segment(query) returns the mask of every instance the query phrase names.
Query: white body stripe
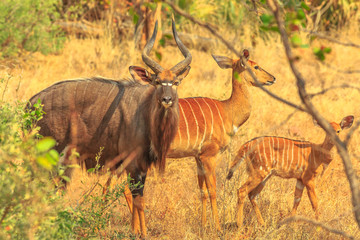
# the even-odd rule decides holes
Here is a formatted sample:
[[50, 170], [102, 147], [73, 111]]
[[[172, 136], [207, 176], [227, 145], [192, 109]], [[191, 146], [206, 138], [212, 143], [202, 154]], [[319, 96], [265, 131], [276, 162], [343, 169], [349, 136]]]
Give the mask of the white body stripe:
[[203, 137], [199, 146], [199, 150], [201, 148], [205, 140], [206, 134], [207, 129], [206, 118], [201, 106], [196, 99], [197, 98], [193, 98], [194, 100], [198, 105], [201, 111], [202, 115], [204, 119], [204, 132]]
[[294, 156], [294, 144], [292, 141], [291, 146], [291, 159], [290, 164], [288, 170], [289, 172], [290, 170], [293, 162]]
[[187, 119], [184, 112], [182, 107], [180, 103], [179, 105], [180, 109], [182, 114], [183, 114], [186, 127], [187, 133], [187, 137], [188, 143], [187, 141], [187, 146], [186, 148], [188, 149], [190, 145], [190, 137], [188, 125]]
[[212, 123], [214, 123], [213, 114], [212, 110], [208, 103], [206, 102], [204, 98], [202, 98], [205, 103], [208, 107], [210, 111], [211, 115], [211, 128], [209, 140], [211, 140], [213, 133], [213, 128], [214, 124]]
[[226, 133], [226, 132], [223, 119], [221, 115], [220, 111], [217, 106], [216, 101], [215, 103], [213, 99], [210, 99], [214, 104], [218, 112], [220, 118], [222, 122], [222, 125], [224, 133]]
[[270, 168], [266, 165], [268, 165], [268, 160], [266, 152], [265, 143], [264, 139], [262, 142], [263, 150], [265, 161], [265, 169], [267, 170]]
[[197, 130], [196, 134], [196, 138], [193, 148], [197, 146], [197, 144], [199, 133], [199, 127], [198, 123], [197, 118], [190, 103], [185, 99], [184, 99], [188, 104], [194, 117], [196, 125]]

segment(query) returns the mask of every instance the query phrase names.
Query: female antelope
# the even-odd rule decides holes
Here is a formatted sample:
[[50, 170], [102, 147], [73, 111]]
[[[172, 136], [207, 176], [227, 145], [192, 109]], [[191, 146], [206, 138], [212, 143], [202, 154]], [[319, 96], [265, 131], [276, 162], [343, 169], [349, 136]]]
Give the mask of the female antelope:
[[[277, 137], [264, 136], [253, 139], [242, 146], [238, 152], [236, 157], [231, 166], [227, 179], [231, 178], [235, 170], [244, 158], [247, 164], [248, 180], [238, 190], [238, 207], [237, 223], [239, 227], [242, 225], [243, 217], [243, 206], [246, 195], [248, 195], [257, 216], [259, 223], [263, 225], [264, 221], [255, 200], [256, 195], [260, 193], [264, 187], [267, 180], [273, 175], [285, 178], [296, 178], [297, 180], [295, 191], [294, 205], [291, 214], [294, 215], [300, 202], [304, 187], [308, 189], [308, 195], [317, 219], [319, 215], [317, 199], [315, 192], [314, 178], [320, 165], [325, 169], [332, 160], [330, 152], [334, 145], [329, 135], [326, 135], [324, 142], [321, 144], [316, 144], [306, 141], [301, 141]], [[351, 128], [354, 118], [352, 115], [343, 118], [340, 124], [333, 122], [330, 124], [338, 135], [343, 129]]]

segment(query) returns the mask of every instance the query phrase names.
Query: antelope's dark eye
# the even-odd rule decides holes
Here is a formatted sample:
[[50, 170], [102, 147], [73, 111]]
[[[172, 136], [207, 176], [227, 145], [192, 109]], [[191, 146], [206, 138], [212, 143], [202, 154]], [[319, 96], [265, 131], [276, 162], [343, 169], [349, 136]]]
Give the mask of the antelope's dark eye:
[[172, 85], [179, 86], [180, 82], [181, 81], [176, 81], [172, 83], [174, 84]]
[[337, 133], [340, 133], [340, 130], [337, 130]]
[[253, 67], [257, 70], [260, 68], [257, 66]]

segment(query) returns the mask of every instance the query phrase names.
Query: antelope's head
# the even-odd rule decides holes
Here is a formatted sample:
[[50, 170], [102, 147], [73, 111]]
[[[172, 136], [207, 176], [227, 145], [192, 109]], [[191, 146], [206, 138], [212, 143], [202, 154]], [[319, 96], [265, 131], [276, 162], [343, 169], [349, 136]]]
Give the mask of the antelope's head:
[[243, 78], [242, 80], [246, 80], [245, 81], [253, 86], [257, 86], [257, 84], [248, 71], [246, 71], [246, 64], [242, 61], [246, 61], [248, 65], [256, 76], [259, 81], [260, 84], [265, 85], [271, 85], [276, 82], [276, 78], [272, 75], [263, 69], [255, 62], [249, 59], [249, 51], [245, 48], [242, 53], [243, 54], [242, 59], [233, 59], [223, 56], [212, 55], [215, 60], [219, 66], [223, 69], [229, 69], [229, 68], [233, 69], [233, 78], [235, 78], [235, 74], [241, 74]]
[[[338, 136], [344, 129], [347, 129], [351, 127], [353, 123], [354, 119], [354, 116], [350, 115], [345, 117], [344, 117], [340, 123], [332, 122], [330, 124]], [[327, 135], [325, 141], [326, 141], [333, 145], [333, 141], [332, 143], [330, 136]]]
[[153, 34], [151, 38], [146, 45], [144, 49], [142, 54], [142, 58], [145, 64], [153, 70], [154, 74], [150, 74], [146, 69], [140, 67], [134, 66], [130, 66], [129, 70], [133, 78], [136, 79], [140, 78], [141, 80], [146, 82], [152, 85], [156, 88], [156, 96], [158, 103], [162, 105], [164, 108], [168, 108], [174, 106], [174, 103], [178, 102], [177, 87], [181, 84], [182, 79], [186, 77], [190, 70], [190, 65], [192, 57], [189, 51], [181, 41], [178, 36], [176, 31], [175, 24], [174, 20], [172, 20], [172, 27], [174, 38], [180, 50], [185, 58], [184, 60], [178, 63], [170, 69], [165, 69], [161, 66], [155, 61], [148, 56], [154, 44], [156, 38], [158, 25], [157, 21], [156, 21]]

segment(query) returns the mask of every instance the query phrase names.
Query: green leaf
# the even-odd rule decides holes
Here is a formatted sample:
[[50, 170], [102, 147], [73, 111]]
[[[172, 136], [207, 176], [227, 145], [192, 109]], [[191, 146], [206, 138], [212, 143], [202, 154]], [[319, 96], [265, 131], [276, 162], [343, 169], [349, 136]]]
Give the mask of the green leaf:
[[95, 170], [95, 168], [91, 168], [86, 171], [89, 173], [93, 173]]
[[302, 44], [302, 40], [298, 34], [294, 34], [291, 38], [291, 43], [296, 47], [300, 46]]
[[308, 44], [301, 44], [300, 47], [303, 48], [309, 48], [311, 46]]
[[239, 74], [240, 73], [234, 72], [234, 77], [237, 81], [241, 82], [242, 80]]
[[305, 14], [303, 10], [301, 9], [300, 8], [297, 12], [297, 18], [301, 20], [304, 19], [305, 19]]
[[163, 38], [162, 37], [159, 41], [159, 45], [163, 47], [165, 46], [165, 39]]
[[36, 160], [38, 164], [48, 170], [51, 170], [53, 168], [53, 164], [51, 162], [47, 157], [43, 156], [39, 156]]
[[303, 1], [301, 3], [301, 7], [306, 10], [309, 11], [311, 10], [309, 6]]
[[70, 178], [67, 176], [64, 175], [60, 177], [66, 181], [66, 182], [70, 182]]
[[162, 54], [160, 52], [156, 51], [155, 52], [156, 57], [160, 62], [162, 59]]
[[136, 25], [137, 24], [139, 20], [139, 16], [136, 14], [134, 14], [133, 17], [133, 23]]
[[323, 51], [319, 48], [315, 47], [314, 49], [313, 47], [313, 52], [317, 57], [318, 59], [322, 61], [325, 60], [325, 56]]
[[36, 144], [36, 149], [40, 152], [45, 152], [49, 150], [56, 145], [56, 141], [52, 138], [50, 137], [46, 137], [42, 139]]
[[173, 36], [169, 34], [164, 34], [164, 37], [170, 40], [173, 39]]
[[261, 20], [264, 25], [267, 26], [270, 24], [274, 17], [273, 15], [266, 14], [262, 14], [260, 17]]
[[332, 49], [330, 47], [326, 47], [322, 50], [326, 53], [330, 53]]

